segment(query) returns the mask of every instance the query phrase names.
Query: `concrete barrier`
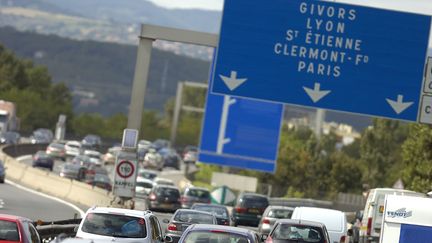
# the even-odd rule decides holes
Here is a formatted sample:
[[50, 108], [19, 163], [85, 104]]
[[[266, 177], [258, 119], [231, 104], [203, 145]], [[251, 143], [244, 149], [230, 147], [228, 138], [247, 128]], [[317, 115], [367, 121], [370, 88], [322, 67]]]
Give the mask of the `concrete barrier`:
[[63, 178], [53, 173], [46, 171], [33, 168], [18, 161], [8, 155], [2, 151], [0, 151], [0, 156], [3, 160], [7, 169], [6, 172], [6, 178], [16, 183], [46, 194], [57, 197], [70, 202], [79, 204], [90, 207], [95, 205], [102, 206], [110, 206], [113, 199], [112, 194], [100, 188], [94, 187], [85, 183]]

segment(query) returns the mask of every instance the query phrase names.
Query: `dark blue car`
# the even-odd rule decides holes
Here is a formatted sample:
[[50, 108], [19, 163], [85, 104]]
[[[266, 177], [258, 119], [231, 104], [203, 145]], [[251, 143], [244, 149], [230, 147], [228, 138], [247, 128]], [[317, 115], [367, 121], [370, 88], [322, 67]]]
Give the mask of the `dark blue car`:
[[54, 162], [53, 158], [48, 155], [45, 151], [38, 151], [33, 157], [32, 167], [40, 167], [50, 169], [48, 170], [53, 171], [54, 163]]

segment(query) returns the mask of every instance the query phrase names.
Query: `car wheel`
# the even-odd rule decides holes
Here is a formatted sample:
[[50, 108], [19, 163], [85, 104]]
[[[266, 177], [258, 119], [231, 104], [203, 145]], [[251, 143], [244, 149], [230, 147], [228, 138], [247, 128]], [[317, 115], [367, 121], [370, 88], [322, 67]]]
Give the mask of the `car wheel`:
[[50, 171], [52, 172], [53, 171], [53, 167], [50, 167]]

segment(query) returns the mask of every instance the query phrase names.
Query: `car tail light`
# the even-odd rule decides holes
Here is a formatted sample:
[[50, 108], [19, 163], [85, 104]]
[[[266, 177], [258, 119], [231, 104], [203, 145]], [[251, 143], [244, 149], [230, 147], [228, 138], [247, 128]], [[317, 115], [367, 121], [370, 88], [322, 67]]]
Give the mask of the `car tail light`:
[[344, 243], [346, 238], [346, 236], [341, 236], [340, 241], [340, 243]]
[[156, 195], [153, 193], [151, 193], [149, 197], [149, 199], [153, 201], [156, 200]]
[[228, 225], [229, 227], [229, 221], [228, 220], [224, 222], [224, 225]]
[[272, 237], [271, 236], [267, 236], [269, 237], [264, 241], [267, 243], [273, 243]]
[[177, 231], [177, 226], [174, 224], [169, 224], [168, 226], [168, 230], [175, 231]]
[[236, 207], [235, 210], [237, 213], [244, 213], [248, 210], [246, 208], [238, 207]]
[[184, 202], [182, 203], [188, 202], [188, 201], [187, 197], [182, 196], [180, 199], [180, 202]]
[[368, 218], [367, 227], [367, 235], [370, 236], [371, 235], [372, 223], [372, 218]]
[[264, 224], [270, 224], [270, 220], [268, 218], [264, 218], [263, 223]]

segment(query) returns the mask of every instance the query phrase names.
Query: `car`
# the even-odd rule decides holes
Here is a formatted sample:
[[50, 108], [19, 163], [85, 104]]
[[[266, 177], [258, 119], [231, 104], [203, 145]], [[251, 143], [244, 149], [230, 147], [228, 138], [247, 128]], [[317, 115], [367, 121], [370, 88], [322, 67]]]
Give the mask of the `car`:
[[153, 187], [153, 181], [152, 181], [148, 179], [137, 177], [135, 191], [135, 196], [138, 198], [143, 198], [147, 197], [150, 193], [150, 192]]
[[88, 180], [92, 180], [93, 177], [97, 175], [104, 175], [108, 176], [108, 172], [107, 169], [99, 164], [90, 164], [85, 170], [85, 179]]
[[189, 145], [188, 147], [187, 145], [183, 152], [183, 161], [186, 163], [196, 163], [198, 156], [198, 148], [195, 146], [193, 146]]
[[6, 167], [4, 165], [3, 161], [0, 160], [0, 183], [4, 183], [5, 182], [6, 172]]
[[258, 232], [262, 234], [268, 234], [272, 228], [275, 222], [279, 219], [290, 219], [294, 209], [293, 207], [277, 206], [272, 205], [267, 207], [263, 214], [259, 224], [258, 227]]
[[199, 187], [187, 187], [184, 191], [182, 195], [180, 200], [181, 202], [182, 208], [189, 208], [195, 203], [211, 203], [211, 199], [210, 192], [208, 189]]
[[171, 242], [176, 243], [178, 242], [180, 238], [183, 233], [190, 225], [195, 224], [217, 224], [216, 217], [212, 214], [207, 212], [185, 209], [179, 209], [173, 215], [170, 220], [166, 219], [163, 222], [167, 224], [167, 227], [165, 232], [166, 236], [173, 238]]
[[79, 164], [70, 162], [65, 162], [67, 163], [62, 164], [60, 168], [60, 174], [59, 172], [60, 177], [78, 180], [82, 180], [85, 178], [85, 174], [86, 168], [83, 166]]
[[174, 182], [172, 180], [164, 178], [160, 178], [158, 177], [153, 180], [153, 186], [160, 185], [164, 185], [175, 186]]
[[96, 174], [90, 178], [86, 179], [86, 183], [93, 186], [93, 187], [97, 187], [110, 191], [112, 190], [112, 186], [110, 178], [106, 175], [102, 174]]
[[243, 192], [238, 197], [235, 205], [233, 209], [232, 216], [233, 224], [234, 226], [241, 225], [249, 225], [257, 227], [258, 226], [263, 213], [269, 204], [268, 198], [266, 196], [259, 194]]
[[75, 164], [79, 164], [87, 168], [92, 164], [90, 160], [90, 157], [89, 157], [85, 155], [78, 155], [73, 158], [71, 162]]
[[39, 151], [33, 156], [32, 167], [40, 167], [50, 169], [48, 170], [53, 171], [54, 164], [54, 160], [44, 151]]
[[146, 199], [146, 204], [148, 209], [152, 211], [167, 211], [174, 212], [182, 206], [179, 201], [180, 197], [180, 192], [178, 188], [174, 186], [164, 185], [155, 185], [150, 192], [149, 196]]
[[142, 211], [109, 207], [93, 207], [88, 209], [77, 229], [76, 237], [81, 239], [104, 240], [112, 242], [132, 242], [155, 243], [160, 243], [163, 239], [163, 234], [158, 220], [152, 212], [148, 211]]
[[65, 161], [66, 159], [66, 154], [65, 145], [64, 143], [54, 142], [52, 143], [51, 143], [47, 146], [46, 151], [47, 154], [55, 159], [59, 159]]
[[155, 150], [157, 149], [150, 148], [146, 154], [145, 154], [143, 163], [144, 167], [144, 168], [155, 169], [161, 171], [163, 168], [164, 167], [163, 162], [164, 162], [161, 155]]
[[103, 162], [106, 164], [115, 164], [116, 158], [118, 154], [121, 150], [121, 147], [119, 146], [116, 146], [109, 148], [107, 152], [103, 156]]
[[221, 205], [211, 204], [196, 203], [192, 205], [191, 209], [201, 211], [212, 213], [216, 217], [217, 221], [217, 224], [221, 225], [225, 225], [229, 226], [230, 224], [230, 215], [228, 210], [226, 206]]
[[138, 149], [142, 149], [145, 150], [149, 149], [152, 145], [152, 142], [151, 142], [147, 140], [140, 140], [137, 145]]
[[18, 144], [20, 141], [20, 134], [16, 132], [11, 131], [7, 131], [2, 133], [1, 132], [0, 139], [0, 144]]
[[386, 195], [403, 195], [410, 196], [425, 197], [425, 194], [413, 191], [400, 189], [386, 188], [374, 188], [369, 191], [364, 209], [359, 235], [360, 242], [379, 242], [381, 231], [382, 221], [384, 209], [384, 203]]
[[148, 179], [152, 181], [156, 180], [154, 179], [159, 175], [159, 171], [150, 170], [141, 168], [138, 170], [137, 177], [137, 178]]
[[37, 243], [41, 242], [41, 238], [33, 223], [30, 219], [24, 217], [12, 215], [4, 214], [0, 214], [0, 242], [33, 243]]
[[77, 156], [81, 154], [81, 143], [78, 141], [68, 141], [67, 143], [66, 141], [65, 147], [66, 155], [69, 156], [73, 157]]
[[84, 137], [81, 142], [82, 147], [86, 149], [96, 149], [100, 148], [100, 147], [102, 143], [100, 136], [92, 134], [89, 134]]
[[197, 243], [229, 243], [233, 242], [238, 243], [260, 243], [261, 241], [260, 237], [253, 231], [249, 229], [240, 228], [236, 227], [226, 226], [207, 224], [195, 224], [188, 227], [184, 232], [178, 243], [188, 243], [192, 242]]
[[97, 151], [93, 150], [85, 150], [84, 153], [84, 155], [88, 156], [90, 158], [90, 162], [94, 164], [98, 164], [101, 165], [102, 163], [101, 157], [101, 153]]
[[303, 220], [285, 219], [280, 219], [275, 222], [274, 226], [269, 234], [263, 234], [261, 239], [265, 239], [265, 243], [284, 243], [299, 242], [330, 243], [334, 243], [330, 239], [327, 232], [326, 227], [324, 224], [317, 222]]
[[331, 242], [344, 242], [347, 240], [348, 232], [347, 218], [344, 212], [337, 210], [321, 208], [313, 207], [296, 207], [290, 219], [304, 220], [318, 222], [323, 223], [326, 227]]
[[165, 139], [157, 139], [152, 143], [152, 147], [156, 149], [157, 151], [163, 148], [170, 148], [171, 146], [171, 145], [170, 141], [169, 141]]
[[158, 152], [162, 157], [163, 163], [163, 167], [166, 168], [164, 167], [176, 168], [174, 169], [180, 170], [181, 158], [178, 154], [174, 149], [167, 148], [163, 148], [158, 151]]
[[40, 128], [34, 131], [33, 132], [30, 138], [31, 143], [34, 144], [48, 144], [52, 142], [54, 137], [53, 133], [50, 129], [44, 128]]

